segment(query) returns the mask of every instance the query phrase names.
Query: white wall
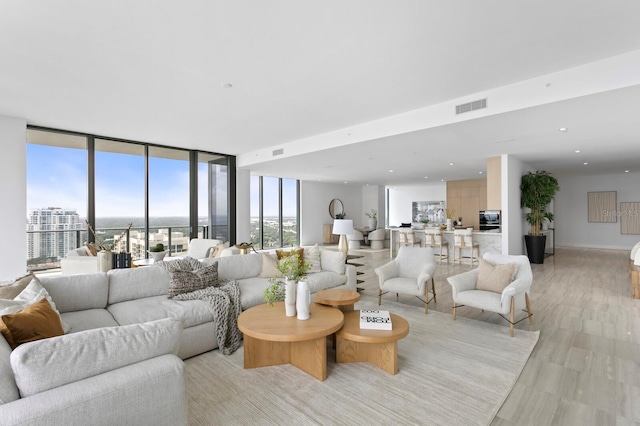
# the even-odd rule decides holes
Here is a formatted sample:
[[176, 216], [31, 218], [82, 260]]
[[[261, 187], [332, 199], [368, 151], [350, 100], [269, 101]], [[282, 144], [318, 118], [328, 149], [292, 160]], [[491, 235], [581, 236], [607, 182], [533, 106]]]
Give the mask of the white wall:
[[524, 235], [529, 232], [529, 226], [524, 219], [523, 209], [520, 206], [521, 194], [520, 189], [521, 177], [529, 171], [535, 170], [520, 160], [510, 155], [502, 155], [501, 170], [502, 223], [502, 250], [503, 254], [517, 255], [525, 254], [524, 239]]
[[360, 186], [341, 184], [332, 184], [319, 182], [301, 181], [301, 198], [300, 239], [301, 245], [311, 245], [317, 243], [322, 244], [322, 240], [323, 224], [330, 224], [334, 222], [329, 213], [329, 204], [332, 199], [337, 198], [341, 200], [344, 206], [346, 218], [354, 220], [354, 226], [363, 226], [362, 209], [362, 191]]
[[0, 115], [0, 145], [3, 151], [0, 157], [0, 192], [4, 206], [0, 211], [0, 221], [3, 225], [3, 238], [6, 244], [0, 259], [0, 280], [10, 280], [25, 274], [26, 270], [26, 145], [26, 119], [12, 118]]
[[372, 209], [377, 210], [377, 228], [384, 228], [385, 220], [385, 187], [377, 185], [367, 185], [362, 187], [362, 208], [361, 219], [364, 227], [368, 225], [368, 218], [365, 214]]
[[631, 249], [636, 242], [640, 241], [640, 235], [621, 235], [620, 230], [620, 217], [616, 223], [589, 223], [587, 210], [588, 204], [588, 192], [601, 191], [617, 191], [617, 209], [620, 209], [620, 202], [640, 202], [640, 172], [585, 176], [557, 176], [559, 182], [560, 190], [555, 198], [554, 207], [554, 226], [556, 230], [556, 246], [562, 246], [619, 249]]
[[389, 226], [400, 226], [401, 223], [408, 223], [412, 221], [412, 202], [417, 201], [446, 201], [446, 182], [438, 182], [436, 183], [427, 183], [420, 185], [410, 185], [389, 187]]

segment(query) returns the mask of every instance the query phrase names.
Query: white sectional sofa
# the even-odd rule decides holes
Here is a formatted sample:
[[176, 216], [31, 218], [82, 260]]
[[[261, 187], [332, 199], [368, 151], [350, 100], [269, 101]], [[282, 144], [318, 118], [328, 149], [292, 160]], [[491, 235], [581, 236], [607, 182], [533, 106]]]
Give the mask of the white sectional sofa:
[[[150, 266], [130, 269], [117, 269], [102, 273], [41, 277], [40, 281], [54, 301], [64, 323], [71, 327], [70, 334], [23, 344], [12, 351], [7, 342], [0, 336], [0, 425], [24, 424], [105, 425], [123, 424], [150, 425], [182, 425], [188, 422], [183, 359], [217, 348], [216, 325], [208, 303], [200, 300], [180, 301], [166, 298], [170, 280], [168, 271], [159, 267]], [[262, 276], [263, 253], [204, 259], [205, 266], [218, 261], [218, 279], [235, 279], [239, 282], [242, 310], [263, 303], [262, 293], [271, 283]], [[346, 264], [342, 253], [322, 249], [320, 253], [321, 271], [307, 275], [311, 293], [328, 288], [357, 288], [355, 267]]]

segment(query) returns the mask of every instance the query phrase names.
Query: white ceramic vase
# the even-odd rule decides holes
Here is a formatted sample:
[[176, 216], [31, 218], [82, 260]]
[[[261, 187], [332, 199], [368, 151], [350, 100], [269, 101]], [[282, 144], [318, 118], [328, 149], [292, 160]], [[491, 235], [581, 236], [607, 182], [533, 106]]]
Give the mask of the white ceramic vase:
[[112, 264], [113, 259], [112, 256], [112, 252], [108, 250], [101, 250], [97, 255], [98, 259], [98, 263], [100, 272], [107, 272], [112, 269], [113, 265]]
[[296, 288], [297, 284], [296, 281], [290, 280], [285, 280], [285, 310], [286, 316], [290, 317], [296, 315]]
[[452, 219], [447, 219], [446, 221], [447, 231], [451, 231], [453, 230]]
[[306, 281], [299, 281], [298, 283], [296, 303], [297, 317], [298, 320], [308, 320], [310, 316], [310, 312], [309, 308], [310, 302], [310, 292], [308, 284]]
[[369, 218], [368, 220], [368, 224], [370, 229], [375, 230], [377, 227], [377, 219], [375, 218]]

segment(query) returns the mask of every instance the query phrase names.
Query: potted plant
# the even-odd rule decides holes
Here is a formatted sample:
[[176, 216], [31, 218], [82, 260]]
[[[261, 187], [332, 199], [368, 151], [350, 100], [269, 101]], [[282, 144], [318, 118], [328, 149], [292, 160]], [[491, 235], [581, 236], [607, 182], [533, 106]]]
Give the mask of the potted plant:
[[522, 177], [520, 188], [521, 190], [521, 207], [531, 209], [525, 215], [525, 219], [531, 226], [529, 235], [525, 235], [525, 242], [529, 259], [531, 263], [542, 264], [544, 261], [544, 253], [546, 242], [546, 235], [540, 235], [541, 224], [546, 220], [550, 221], [553, 220], [553, 214], [547, 210], [549, 204], [559, 189], [559, 185], [557, 179], [549, 172], [539, 170], [535, 172], [529, 172]]
[[163, 260], [163, 259], [167, 253], [163, 244], [159, 243], [155, 245], [157, 246], [152, 247], [149, 249], [149, 253], [155, 262], [157, 262]]
[[364, 214], [369, 218], [368, 220], [369, 228], [373, 230], [377, 229], [377, 211], [374, 209], [372, 209], [368, 212]]

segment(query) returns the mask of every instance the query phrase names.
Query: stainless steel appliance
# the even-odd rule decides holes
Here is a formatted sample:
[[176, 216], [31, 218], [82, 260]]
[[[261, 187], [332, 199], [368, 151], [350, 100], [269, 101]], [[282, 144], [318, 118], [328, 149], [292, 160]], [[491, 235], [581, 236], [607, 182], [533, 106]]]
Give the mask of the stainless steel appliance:
[[486, 210], [479, 212], [479, 228], [481, 231], [486, 230], [499, 230], [501, 226], [501, 210]]

